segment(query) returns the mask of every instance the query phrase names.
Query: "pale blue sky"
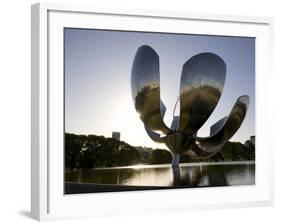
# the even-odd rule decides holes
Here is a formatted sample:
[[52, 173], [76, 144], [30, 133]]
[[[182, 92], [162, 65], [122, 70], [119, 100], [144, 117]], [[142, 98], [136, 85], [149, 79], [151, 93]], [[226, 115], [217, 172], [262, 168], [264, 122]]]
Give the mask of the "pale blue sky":
[[142, 45], [149, 45], [157, 52], [160, 58], [160, 78], [161, 98], [167, 108], [165, 119], [166, 124], [170, 126], [174, 104], [179, 94], [180, 78], [183, 64], [194, 55], [203, 52], [211, 52], [220, 56], [226, 63], [227, 71], [224, 89], [218, 105], [209, 119], [197, 134], [201, 136], [207, 136], [211, 125], [224, 116], [228, 115], [238, 96], [246, 94], [250, 96], [250, 104], [248, 113], [241, 127], [231, 140], [244, 142], [250, 136], [255, 134], [255, 38], [250, 38], [192, 35], [110, 31], [79, 29], [73, 29], [65, 28], [65, 131], [70, 133], [102, 135], [106, 137], [111, 137], [112, 130], [121, 132], [121, 140], [125, 141], [132, 145], [167, 148], [162, 144], [154, 143], [147, 135], [133, 105], [130, 80], [132, 64], [137, 49]]

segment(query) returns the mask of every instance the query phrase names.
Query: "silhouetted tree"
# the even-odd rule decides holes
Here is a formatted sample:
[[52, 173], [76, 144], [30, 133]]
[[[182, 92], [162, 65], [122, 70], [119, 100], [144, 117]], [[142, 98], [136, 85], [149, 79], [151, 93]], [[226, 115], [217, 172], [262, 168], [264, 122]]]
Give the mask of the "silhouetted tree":
[[[164, 164], [171, 163], [172, 159], [172, 155], [168, 150], [147, 148], [138, 147], [138, 150], [125, 142], [110, 138], [105, 138], [104, 136], [88, 135], [78, 135], [65, 133], [65, 168], [72, 170], [76, 168], [89, 169], [99, 167], [105, 167], [124, 166], [138, 164], [143, 162], [147, 164]], [[249, 142], [242, 144], [238, 142], [229, 142], [224, 145], [222, 150], [211, 158], [203, 159], [193, 158], [186, 154], [182, 155], [180, 159], [180, 163], [215, 161], [228, 161], [255, 160], [255, 146]]]
[[159, 149], [155, 149], [154, 151], [153, 149], [151, 163], [154, 164], [160, 164], [171, 163], [172, 159], [172, 157], [171, 153], [167, 150]]

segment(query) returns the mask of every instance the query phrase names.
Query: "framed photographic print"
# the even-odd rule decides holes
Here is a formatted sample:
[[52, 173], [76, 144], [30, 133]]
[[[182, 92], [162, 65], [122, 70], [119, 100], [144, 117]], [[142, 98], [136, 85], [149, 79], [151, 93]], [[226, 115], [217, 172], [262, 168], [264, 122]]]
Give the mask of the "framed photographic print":
[[273, 19], [180, 12], [146, 11], [130, 11], [99, 9], [89, 7], [41, 3], [32, 5], [32, 217], [41, 220], [59, 218], [69, 218], [171, 211], [182, 211], [193, 209], [270, 205], [273, 200], [272, 152], [271, 137], [268, 126], [271, 121], [270, 114], [271, 103], [269, 99], [270, 89], [272, 36]]

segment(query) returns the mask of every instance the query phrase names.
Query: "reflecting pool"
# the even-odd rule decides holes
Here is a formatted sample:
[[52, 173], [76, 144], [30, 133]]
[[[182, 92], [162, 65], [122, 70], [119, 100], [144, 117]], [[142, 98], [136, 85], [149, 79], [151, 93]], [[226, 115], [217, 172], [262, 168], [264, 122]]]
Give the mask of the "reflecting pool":
[[99, 168], [87, 170], [67, 171], [65, 173], [65, 193], [80, 193], [103, 192], [134, 190], [177, 188], [205, 187], [222, 186], [249, 185], [255, 185], [255, 162], [251, 161], [246, 162], [239, 162], [197, 163], [181, 164], [179, 168], [172, 168], [170, 164], [160, 165], [140, 165], [124, 167], [104, 168]]

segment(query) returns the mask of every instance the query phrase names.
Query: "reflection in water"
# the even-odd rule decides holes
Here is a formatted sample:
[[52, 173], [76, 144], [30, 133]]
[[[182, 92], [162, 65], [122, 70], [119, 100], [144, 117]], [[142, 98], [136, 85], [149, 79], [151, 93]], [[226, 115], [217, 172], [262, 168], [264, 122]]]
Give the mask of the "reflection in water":
[[83, 170], [68, 172], [65, 173], [65, 181], [68, 182], [87, 183], [100, 184], [121, 185], [128, 186], [154, 186], [173, 187], [182, 186], [191, 187], [214, 186], [248, 185], [252, 185], [255, 184], [255, 162], [244, 162], [246, 163], [226, 164], [221, 164], [215, 163], [206, 165], [202, 164], [198, 165], [183, 164], [179, 167], [172, 167], [168, 165], [153, 166], [135, 167], [134, 166], [127, 168], [122, 167], [118, 168], [111, 168], [87, 170]]

